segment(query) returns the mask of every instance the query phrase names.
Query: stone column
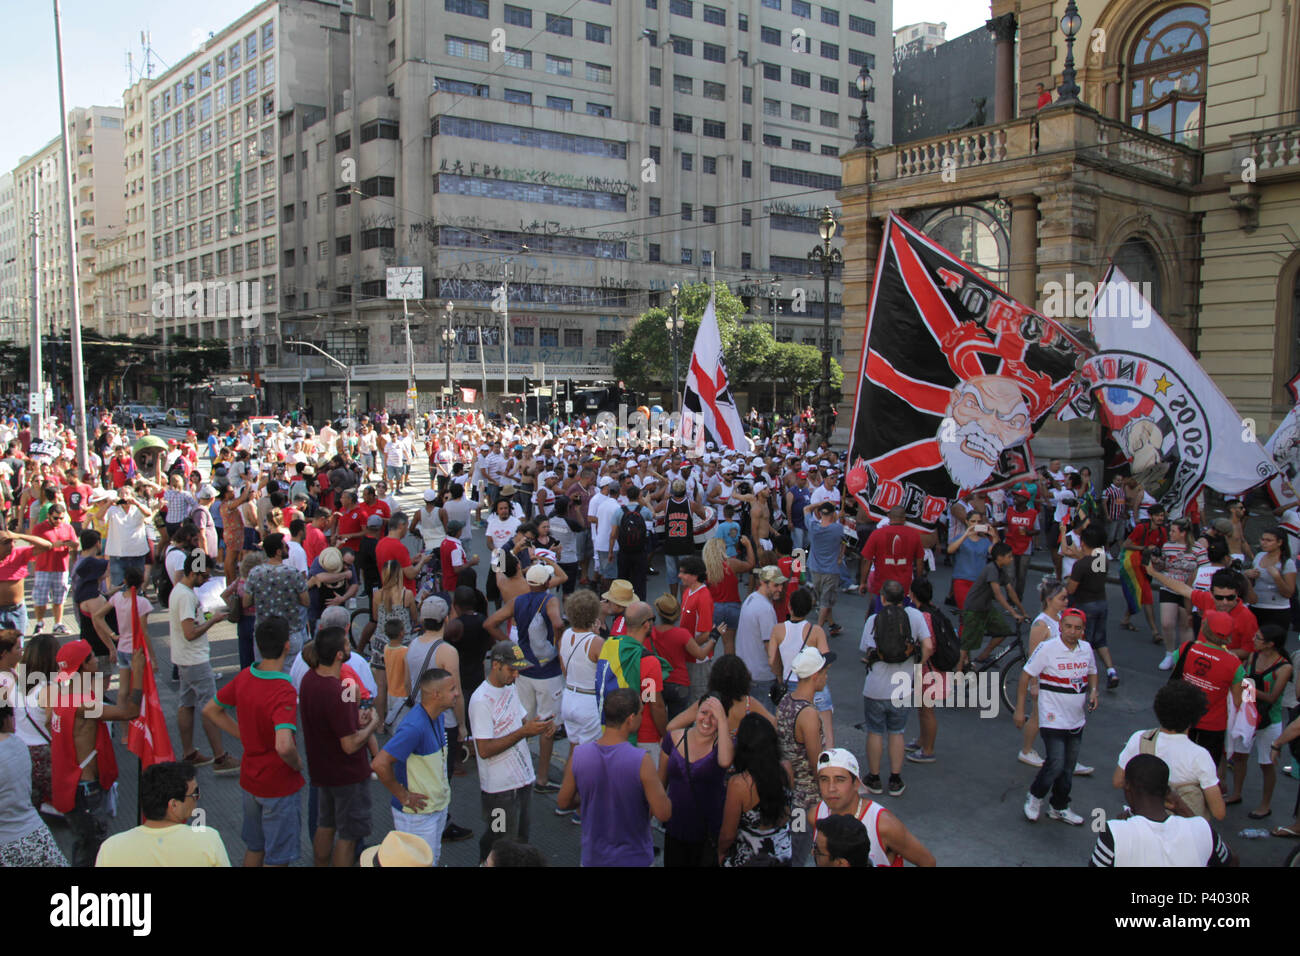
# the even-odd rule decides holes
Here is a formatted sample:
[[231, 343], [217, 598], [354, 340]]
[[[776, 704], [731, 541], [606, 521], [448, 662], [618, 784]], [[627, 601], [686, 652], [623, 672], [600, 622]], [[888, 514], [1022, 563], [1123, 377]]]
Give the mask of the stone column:
[[986, 28], [996, 36], [995, 69], [994, 123], [1000, 124], [1015, 119], [1015, 69], [1014, 64], [1017, 23], [1015, 13], [1005, 13], [986, 22]]
[[1107, 83], [1105, 87], [1105, 102], [1104, 115], [1111, 119], [1118, 120], [1122, 119], [1121, 108], [1121, 97], [1122, 83], [1117, 79]]
[[1009, 197], [1012, 210], [1010, 247], [1009, 292], [1013, 298], [1032, 308], [1036, 306], [1037, 296], [1036, 288], [1038, 233], [1038, 196], [1032, 193]]
[[845, 276], [863, 277], [845, 281], [843, 285], [843, 320], [842, 331], [843, 355], [838, 358], [844, 370], [844, 379], [833, 441], [835, 447], [845, 449], [848, 445], [861, 375], [860, 363], [867, 313], [883, 236], [884, 219], [867, 215], [867, 204], [864, 196], [856, 202], [845, 197], [842, 222], [844, 231]]

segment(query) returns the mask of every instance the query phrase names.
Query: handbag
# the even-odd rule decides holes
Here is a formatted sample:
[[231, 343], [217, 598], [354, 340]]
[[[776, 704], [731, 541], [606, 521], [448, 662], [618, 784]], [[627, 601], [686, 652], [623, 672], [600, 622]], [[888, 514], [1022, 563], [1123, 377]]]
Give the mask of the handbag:
[[[792, 668], [779, 682], [774, 683], [769, 692], [770, 697], [774, 706], [778, 706], [786, 694], [789, 676], [792, 672]], [[809, 625], [807, 633], [801, 645], [800, 650], [804, 649], [811, 634], [812, 627], [810, 622], [803, 622]]]

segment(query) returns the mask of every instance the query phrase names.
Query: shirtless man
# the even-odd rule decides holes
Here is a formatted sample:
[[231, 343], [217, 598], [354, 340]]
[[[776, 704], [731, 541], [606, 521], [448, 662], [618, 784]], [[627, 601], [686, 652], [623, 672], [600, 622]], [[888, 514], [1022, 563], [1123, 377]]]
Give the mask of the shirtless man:
[[[49, 539], [0, 529], [0, 627], [15, 628], [24, 638], [27, 634], [27, 615], [25, 601], [25, 581], [28, 563], [34, 559], [36, 552], [50, 550], [54, 545]], [[65, 550], [70, 546], [66, 541], [57, 546]]]
[[110, 704], [102, 700], [107, 676], [98, 674], [98, 665], [90, 644], [80, 638], [64, 645], [58, 652], [58, 683], [40, 688], [38, 701], [46, 713], [51, 740], [52, 803], [63, 815], [74, 835], [71, 862], [73, 866], [92, 867], [110, 826], [109, 792], [117, 777], [116, 758], [105, 721], [130, 721], [139, 714], [143, 692], [144, 654], [132, 655], [132, 688], [125, 702]]
[[772, 550], [771, 537], [771, 512], [768, 495], [771, 489], [764, 483], [760, 482], [754, 485], [752, 494], [735, 494], [737, 500], [750, 504], [751, 538], [761, 550]]

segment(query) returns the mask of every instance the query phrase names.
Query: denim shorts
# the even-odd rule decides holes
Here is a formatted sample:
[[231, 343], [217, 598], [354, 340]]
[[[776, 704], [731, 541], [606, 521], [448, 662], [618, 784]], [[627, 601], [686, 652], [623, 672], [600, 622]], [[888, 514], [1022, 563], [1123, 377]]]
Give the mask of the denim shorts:
[[248, 850], [255, 853], [265, 853], [263, 864], [277, 866], [290, 865], [299, 859], [301, 852], [301, 791], [287, 796], [271, 798], [256, 797], [244, 790], [243, 795], [243, 821], [241, 835]]
[[888, 734], [902, 734], [906, 726], [908, 713], [911, 709], [910, 704], [896, 704], [890, 700], [880, 700], [864, 697], [864, 712], [867, 733], [881, 735]]
[[715, 626], [726, 626], [732, 633], [737, 629], [740, 614], [741, 604], [734, 602], [719, 602], [714, 605], [713, 619]]
[[132, 666], [133, 651], [122, 651], [119, 646], [116, 657], [117, 664], [119, 668], [129, 670]]
[[611, 552], [596, 552], [596, 559], [600, 576], [607, 580], [613, 580], [618, 578], [617, 557], [615, 553]]

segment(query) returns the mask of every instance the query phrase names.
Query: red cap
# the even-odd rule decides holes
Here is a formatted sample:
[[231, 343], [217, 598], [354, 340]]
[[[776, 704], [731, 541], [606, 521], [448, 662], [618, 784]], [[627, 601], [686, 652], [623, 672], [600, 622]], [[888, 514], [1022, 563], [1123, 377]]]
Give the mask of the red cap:
[[1061, 612], [1061, 618], [1062, 620], [1067, 617], [1075, 617], [1086, 623], [1086, 613], [1078, 608], [1068, 608]]
[[58, 671], [57, 680], [61, 682], [69, 680], [73, 674], [79, 671], [84, 661], [93, 655], [93, 651], [89, 643], [82, 639], [78, 639], [69, 642], [61, 647], [57, 654]]
[[1210, 633], [1220, 637], [1229, 637], [1233, 633], [1234, 625], [1232, 617], [1227, 613], [1211, 609], [1204, 617], [1204, 626]]

